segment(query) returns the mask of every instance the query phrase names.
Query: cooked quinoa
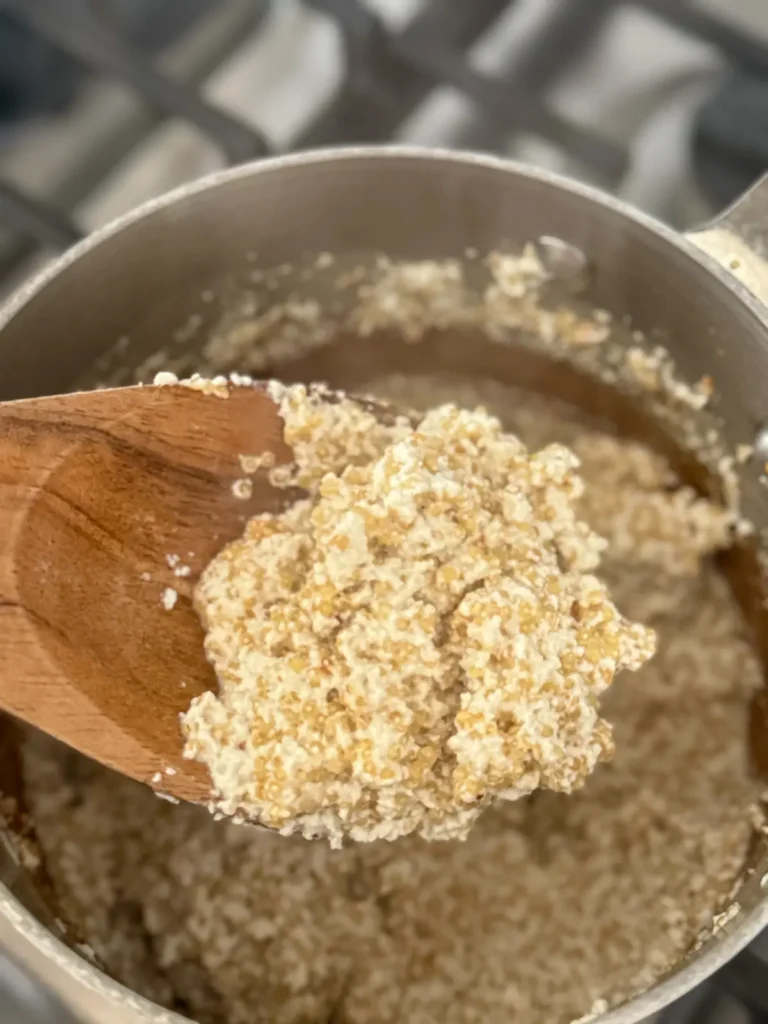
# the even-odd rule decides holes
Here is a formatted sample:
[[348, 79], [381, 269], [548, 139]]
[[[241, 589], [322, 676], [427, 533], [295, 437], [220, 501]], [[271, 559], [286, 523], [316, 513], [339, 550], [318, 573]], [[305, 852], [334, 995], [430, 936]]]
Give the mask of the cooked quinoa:
[[[30, 737], [24, 749], [26, 791], [61, 911], [111, 974], [145, 996], [202, 1024], [562, 1024], [620, 1005], [664, 976], [714, 923], [727, 918], [762, 816], [758, 809], [763, 784], [749, 768], [749, 708], [763, 677], [739, 609], [711, 559], [740, 526], [732, 513], [680, 486], [665, 459], [645, 447], [590, 428], [572, 410], [488, 380], [437, 375], [361, 378], [358, 350], [328, 351], [328, 373], [307, 372], [303, 358], [339, 336], [339, 319], [291, 285], [283, 303], [268, 289], [215, 331], [204, 348], [205, 367], [189, 344], [151, 355], [137, 379], [171, 366], [183, 374], [203, 368], [207, 377], [235, 369], [277, 375], [321, 376], [408, 408], [484, 405], [532, 450], [563, 443], [579, 457], [586, 490], [576, 501], [577, 515], [608, 542], [598, 569], [621, 613], [656, 630], [659, 651], [635, 676], [620, 680], [602, 696], [601, 711], [613, 724], [616, 752], [572, 795], [539, 789], [527, 799], [494, 803], [462, 842], [431, 843], [414, 834], [389, 842], [350, 843], [341, 849], [216, 821], [202, 808], [164, 804], [145, 788], [83, 759], [41, 736]], [[394, 335], [419, 344], [434, 326], [477, 329], [502, 343], [521, 341], [587, 368], [626, 365], [628, 344], [645, 344], [600, 310], [544, 307], [537, 295], [545, 270], [530, 247], [522, 256], [489, 256], [492, 279], [479, 300], [467, 291], [468, 276], [457, 263], [381, 264], [378, 284], [356, 270], [345, 272], [357, 301], [340, 334], [393, 333], [368, 340], [372, 367], [396, 365], [387, 348]], [[669, 362], [651, 352], [654, 364], [630, 356], [632, 377], [682, 408], [699, 408], [712, 390], [708, 378], [684, 392]], [[697, 451], [704, 464], [721, 471], [724, 450], [716, 443]], [[258, 452], [243, 453], [243, 476], [270, 469]], [[119, 350], [120, 382], [130, 373]], [[619, 364], [609, 359], [617, 334]], [[735, 508], [735, 486], [727, 486], [729, 505]]]
[[483, 409], [463, 410], [449, 403], [429, 411], [413, 424], [403, 416], [384, 424], [370, 407], [303, 387], [271, 385], [296, 459], [289, 480], [309, 490], [309, 496], [281, 514], [259, 516], [204, 571], [194, 597], [206, 630], [206, 653], [218, 676], [219, 692], [198, 696], [182, 719], [186, 754], [207, 764], [215, 787], [212, 809], [291, 833], [361, 841], [397, 838], [415, 832], [430, 840], [462, 838], [493, 799], [513, 800], [542, 788], [570, 793], [613, 751], [610, 725], [599, 716], [598, 700], [622, 668], [638, 670], [654, 651], [653, 631], [622, 618], [594, 573], [603, 543], [576, 515], [575, 504], [583, 490], [574, 453], [556, 443], [532, 453]]
[[345, 850], [214, 821], [205, 809], [164, 804], [143, 787], [100, 768], [37, 736], [24, 750], [27, 793], [62, 910], [110, 971], [126, 985], [202, 1024], [377, 1024], [394, 1019], [403, 1024], [566, 1024], [602, 1003], [614, 1007], [662, 977], [728, 902], [753, 837], [752, 808], [763, 787], [748, 771], [748, 705], [762, 678], [737, 605], [709, 557], [730, 543], [729, 519], [722, 509], [678, 487], [665, 460], [644, 447], [589, 429], [568, 410], [497, 384], [450, 379], [395, 377], [368, 381], [365, 388], [403, 406], [484, 405], [534, 449], [559, 441], [578, 454], [586, 487], [576, 510], [609, 543], [600, 566], [623, 613], [655, 627], [659, 651], [638, 673], [609, 688], [602, 703], [614, 727], [616, 753], [573, 795], [539, 791], [527, 800], [498, 804], [481, 816], [465, 842], [426, 843], [416, 835], [391, 843], [350, 844]]

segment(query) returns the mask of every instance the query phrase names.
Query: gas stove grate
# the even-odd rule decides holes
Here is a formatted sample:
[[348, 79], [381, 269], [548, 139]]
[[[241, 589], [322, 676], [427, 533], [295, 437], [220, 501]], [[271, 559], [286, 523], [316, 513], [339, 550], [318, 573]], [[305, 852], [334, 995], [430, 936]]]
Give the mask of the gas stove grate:
[[[608, 189], [617, 187], [627, 166], [627, 148], [557, 114], [540, 97], [592, 40], [621, 0], [570, 0], [555, 9], [511, 75], [495, 78], [474, 70], [466, 58], [468, 49], [513, 6], [516, 0], [430, 0], [415, 19], [400, 31], [392, 31], [360, 0], [305, 0], [306, 6], [336, 21], [341, 33], [346, 66], [343, 84], [329, 106], [293, 141], [296, 149], [333, 144], [386, 141], [434, 86], [450, 86], [471, 102], [479, 115], [461, 144], [472, 148], [497, 149], [517, 132], [537, 136], [568, 152]], [[124, 39], [110, 14], [109, 0], [0, 0], [0, 9], [99, 75], [120, 81], [134, 91], [161, 116], [191, 123], [219, 149], [227, 164], [265, 156], [270, 148], [257, 126], [249, 125], [203, 99], [194, 84], [170, 78]], [[16, 237], [11, 255], [17, 259], [31, 243], [56, 248], [67, 245], [82, 232], [57, 206], [57, 196], [33, 198], [8, 184], [0, 185], [0, 223]], [[718, 47], [733, 65], [749, 73], [768, 76], [768, 49], [713, 17], [677, 0], [635, 0], [635, 5]], [[70, 208], [86, 196], [68, 195]], [[264, 12], [269, 0], [255, 4]]]
[[[473, 102], [479, 114], [496, 126], [498, 134], [506, 138], [521, 130], [536, 135], [567, 150], [609, 184], [616, 184], [625, 167], [627, 154], [618, 145], [560, 117], [537, 98], [531, 84], [547, 85], [545, 66], [562, 71], [550, 44], [555, 42], [554, 33], [561, 34], [560, 17], [570, 26], [575, 20], [567, 8], [553, 21], [546, 36], [530, 48], [533, 58], [525, 74], [514, 81], [501, 81], [474, 71], [465, 58], [467, 46], [510, 6], [508, 2], [496, 0], [472, 5], [436, 0], [402, 32], [389, 34], [380, 20], [358, 0], [307, 0], [307, 6], [336, 19], [344, 37], [347, 63], [345, 86], [331, 112], [299, 139], [297, 148], [334, 142], [382, 141], [390, 137], [401, 121], [433, 87], [449, 86]], [[594, 10], [609, 8], [609, 2], [592, 3]]]

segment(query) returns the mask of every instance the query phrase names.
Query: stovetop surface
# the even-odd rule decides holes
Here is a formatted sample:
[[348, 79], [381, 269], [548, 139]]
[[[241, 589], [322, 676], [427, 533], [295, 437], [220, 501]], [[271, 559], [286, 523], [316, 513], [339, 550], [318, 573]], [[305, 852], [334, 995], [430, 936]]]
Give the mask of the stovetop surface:
[[[693, 5], [675, 0], [476, 0], [470, 5], [450, 0], [242, 0], [195, 0], [174, 33], [166, 23], [152, 33], [137, 13], [126, 20], [124, 0], [5, 0], [5, 5], [30, 35], [90, 69], [60, 110], [52, 113], [39, 98], [33, 116], [2, 120], [2, 80], [0, 76], [0, 224], [6, 224], [5, 245], [0, 244], [0, 269], [15, 268], [41, 236], [48, 251], [158, 192], [235, 160], [315, 145], [393, 140], [491, 150], [572, 174], [616, 192], [668, 221], [683, 224], [713, 211], [758, 173], [768, 145], [768, 96], [768, 8], [762, 0], [698, 0]], [[25, 217], [19, 213], [19, 197], [29, 201]]]

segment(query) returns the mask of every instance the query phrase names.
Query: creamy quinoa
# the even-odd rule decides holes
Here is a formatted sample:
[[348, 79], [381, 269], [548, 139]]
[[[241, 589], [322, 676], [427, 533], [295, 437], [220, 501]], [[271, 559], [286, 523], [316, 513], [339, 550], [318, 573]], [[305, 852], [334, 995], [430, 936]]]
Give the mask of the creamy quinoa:
[[194, 596], [206, 630], [206, 651], [219, 679], [219, 692], [198, 696], [182, 719], [186, 754], [209, 766], [215, 790], [211, 809], [291, 833], [359, 841], [394, 839], [416, 831], [428, 840], [462, 839], [492, 799], [514, 800], [540, 787], [570, 793], [613, 751], [610, 725], [599, 715], [598, 700], [621, 669], [639, 669], [654, 651], [653, 631], [622, 618], [595, 574], [603, 541], [576, 516], [575, 505], [583, 490], [574, 453], [555, 443], [533, 452], [484, 410], [441, 405], [414, 420], [398, 415], [389, 422], [352, 398], [273, 383], [271, 390], [296, 459], [284, 481], [306, 488], [310, 495], [282, 513], [254, 517], [241, 539], [227, 546], [203, 573]]
[[[324, 286], [315, 294], [281, 272], [254, 271], [254, 292], [228, 308], [199, 350], [186, 335], [148, 358], [134, 379], [148, 380], [156, 370], [332, 378], [330, 382], [422, 411], [449, 402], [468, 409], [482, 404], [532, 450], [563, 443], [578, 456], [586, 489], [576, 502], [577, 515], [607, 541], [598, 572], [623, 615], [656, 630], [659, 651], [637, 674], [617, 680], [601, 699], [601, 713], [613, 726], [616, 751], [574, 794], [538, 790], [526, 799], [494, 803], [476, 822], [465, 841], [427, 842], [417, 835], [332, 849], [330, 845], [214, 821], [206, 809], [165, 804], [145, 788], [72, 754], [44, 737], [30, 735], [23, 749], [25, 787], [46, 863], [59, 899], [61, 914], [108, 972], [135, 991], [201, 1024], [567, 1024], [619, 1005], [660, 980], [714, 927], [728, 919], [763, 817], [760, 800], [764, 785], [751, 771], [749, 753], [750, 704], [763, 679], [740, 609], [712, 560], [745, 526], [737, 521], [738, 487], [733, 458], [707, 408], [713, 381], [681, 382], [670, 358], [607, 312], [546, 296], [549, 271], [530, 246], [521, 257], [505, 253], [454, 261], [396, 264], [381, 258], [374, 267], [337, 267], [323, 254]], [[491, 380], [477, 333], [495, 345], [521, 344], [642, 394], [644, 406], [723, 483], [728, 509], [682, 486], [665, 459], [647, 448], [595, 429], [570, 409]], [[446, 365], [429, 332], [436, 326], [457, 332], [466, 353], [461, 376], [439, 374]], [[389, 376], [370, 368], [407, 365], [423, 343], [425, 375]], [[116, 384], [134, 378], [120, 344], [113, 357]], [[255, 453], [244, 453], [243, 476], [268, 468]], [[325, 301], [331, 293], [350, 300], [340, 313]], [[410, 344], [391, 359], [390, 343], [404, 337]], [[315, 353], [329, 372], [305, 371]]]
[[146, 790], [37, 737], [24, 750], [27, 793], [62, 910], [109, 971], [132, 988], [202, 1024], [377, 1024], [394, 1019], [405, 1024], [565, 1024], [604, 1004], [613, 1007], [661, 978], [728, 903], [753, 838], [753, 809], [762, 787], [749, 771], [747, 738], [749, 703], [762, 677], [738, 608], [710, 556], [730, 544], [732, 518], [723, 509], [680, 487], [665, 459], [644, 447], [589, 428], [568, 409], [497, 384], [434, 376], [370, 379], [364, 388], [406, 407], [428, 408], [451, 400], [464, 408], [483, 404], [532, 449], [563, 442], [579, 456], [585, 486], [577, 511], [608, 543], [599, 569], [623, 613], [656, 629], [659, 651], [640, 671], [611, 685], [601, 704], [614, 727], [616, 754], [571, 795], [539, 791], [530, 798], [489, 808], [463, 842], [428, 843], [416, 836], [331, 850], [328, 845], [213, 821], [205, 809], [164, 804]]

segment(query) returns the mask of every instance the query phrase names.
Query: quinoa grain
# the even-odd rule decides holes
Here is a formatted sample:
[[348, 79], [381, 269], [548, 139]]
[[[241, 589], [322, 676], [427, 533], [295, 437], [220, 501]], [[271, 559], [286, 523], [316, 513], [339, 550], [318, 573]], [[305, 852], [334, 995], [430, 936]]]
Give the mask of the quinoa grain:
[[[204, 1024], [322, 1024], [332, 1018], [350, 1024], [510, 1024], [562, 1024], [617, 1005], [662, 977], [727, 906], [754, 833], [752, 808], [763, 788], [748, 768], [747, 711], [762, 674], [734, 600], [709, 557], [730, 542], [723, 510], [707, 502], [672, 501], [663, 514], [676, 516], [678, 539], [663, 522], [659, 494], [671, 492], [671, 472], [662, 457], [586, 427], [568, 410], [490, 382], [468, 382], [436, 377], [371, 379], [365, 388], [404, 407], [426, 408], [451, 401], [468, 408], [482, 403], [533, 449], [559, 441], [579, 454], [586, 486], [577, 511], [608, 542], [601, 568], [620, 610], [656, 629], [660, 650], [638, 674], [608, 689], [603, 712], [614, 725], [616, 753], [573, 795], [539, 791], [530, 799], [496, 805], [479, 819], [465, 842], [427, 843], [415, 836], [341, 849], [214, 822], [204, 809], [164, 804], [142, 787], [74, 756], [41, 737], [31, 738], [24, 751], [28, 800], [63, 910], [111, 973], [135, 990]], [[628, 515], [627, 502], [649, 503], [659, 514]], [[670, 545], [680, 545], [680, 557], [669, 560]], [[685, 531], [691, 513], [699, 525]]]
[[387, 425], [356, 400], [272, 384], [296, 460], [291, 480], [309, 489], [309, 497], [280, 515], [260, 515], [249, 521], [243, 538], [227, 546], [204, 571], [194, 597], [206, 631], [206, 653], [218, 676], [220, 690], [197, 697], [182, 718], [186, 755], [207, 764], [215, 786], [210, 809], [340, 845], [345, 835], [358, 842], [417, 833], [428, 839], [461, 839], [493, 799], [517, 799], [540, 787], [572, 793], [613, 750], [609, 724], [599, 716], [598, 700], [621, 668], [639, 669], [654, 651], [653, 631], [623, 619], [594, 575], [603, 543], [573, 512], [582, 490], [575, 455], [559, 444], [532, 453], [481, 408], [471, 413], [448, 403], [427, 412], [415, 427], [404, 416]]

